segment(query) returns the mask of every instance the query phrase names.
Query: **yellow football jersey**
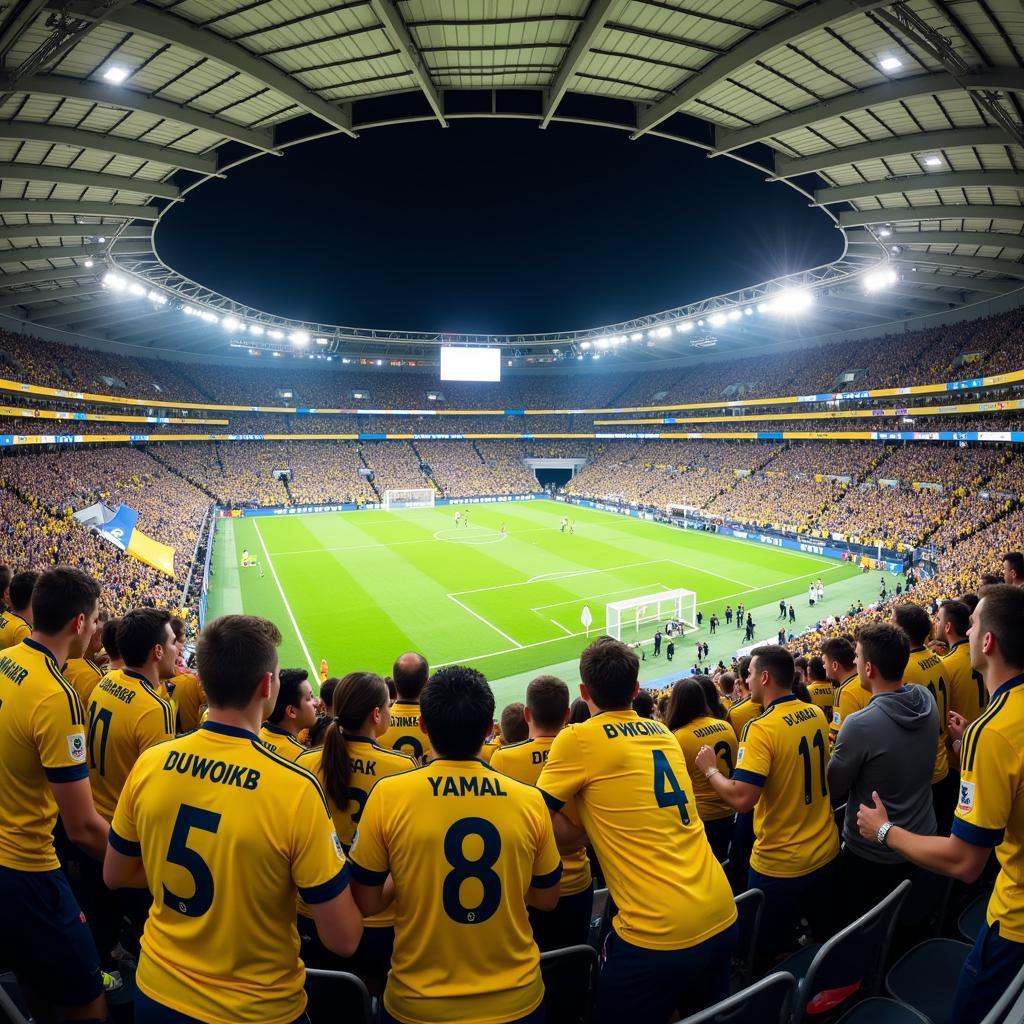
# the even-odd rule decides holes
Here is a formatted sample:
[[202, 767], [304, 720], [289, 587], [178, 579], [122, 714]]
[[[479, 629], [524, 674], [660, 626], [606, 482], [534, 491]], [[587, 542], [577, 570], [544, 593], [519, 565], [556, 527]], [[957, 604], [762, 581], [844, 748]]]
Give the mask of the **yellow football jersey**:
[[150, 747], [174, 736], [173, 712], [169, 703], [159, 697], [146, 677], [129, 669], [120, 669], [109, 672], [95, 688], [89, 705], [87, 740], [89, 773], [95, 807], [108, 822], [112, 820], [119, 796], [130, 772], [141, 753]]
[[45, 647], [29, 639], [0, 653], [0, 865], [22, 871], [51, 871], [60, 866], [54, 850], [52, 835], [58, 811], [49, 783], [73, 782], [88, 778], [84, 715], [78, 695], [60, 673], [57, 661]]
[[104, 670], [87, 657], [78, 659], [69, 659], [62, 671], [63, 676], [70, 682], [78, 694], [84, 708], [88, 708], [92, 693], [95, 687], [104, 676]]
[[[368, 738], [347, 736], [345, 740], [351, 764], [351, 774], [349, 790], [350, 800], [345, 808], [339, 809], [324, 788], [335, 829], [345, 851], [351, 846], [362, 811], [370, 792], [378, 780], [416, 768], [416, 761], [410, 756], [391, 749], [381, 747]], [[295, 763], [314, 774], [323, 785], [322, 746], [303, 752]], [[365, 918], [364, 925], [368, 927], [386, 927], [394, 924], [394, 908], [390, 907], [380, 914]], [[308, 907], [300, 901], [299, 912], [311, 917]]]
[[173, 702], [177, 710], [177, 731], [182, 732], [189, 732], [199, 727], [201, 711], [207, 705], [207, 697], [198, 676], [190, 673], [180, 673], [168, 681], [168, 687], [171, 691]]
[[721, 932], [737, 918], [734, 902], [725, 874], [713, 854], [697, 811], [693, 788], [678, 741], [663, 723], [642, 719], [633, 710], [604, 712], [583, 723], [566, 727], [555, 739], [538, 783], [550, 807], [557, 810], [572, 797], [619, 911], [612, 925], [626, 942], [648, 949], [680, 949], [692, 947]]
[[987, 704], [988, 697], [982, 676], [971, 667], [969, 644], [966, 639], [953, 644], [946, 656], [942, 658], [943, 671], [949, 691], [949, 703], [951, 709], [961, 715], [970, 723], [977, 719]]
[[32, 632], [32, 625], [18, 613], [11, 611], [5, 611], [0, 616], [0, 650], [14, 646], [29, 638]]
[[808, 684], [808, 692], [812, 703], [817, 707], [821, 708], [827, 719], [831, 720], [831, 714], [834, 698], [834, 686], [826, 680], [824, 681], [815, 681]]
[[871, 693], [861, 686], [858, 675], [855, 673], [834, 687], [831, 723], [829, 727], [829, 743], [833, 745], [846, 718], [866, 707], [870, 700]]
[[750, 696], [742, 699], [732, 706], [730, 710], [729, 721], [737, 738], [741, 736], [743, 729], [748, 722], [762, 713], [763, 708], [760, 704], [753, 702]]
[[153, 902], [144, 930], [137, 979], [140, 990], [163, 1006], [213, 1024], [287, 1024], [303, 1014], [306, 1002], [295, 915], [297, 892], [309, 903], [327, 902], [348, 885], [348, 868], [319, 784], [311, 774], [269, 751], [252, 732], [208, 721], [202, 728], [145, 751], [136, 762], [121, 794], [108, 841], [122, 854], [142, 857]]
[[965, 731], [961, 751], [961, 771], [958, 804], [951, 832], [967, 843], [996, 849], [996, 856], [1001, 868], [988, 906], [987, 920], [990, 925], [998, 923], [1000, 938], [1024, 944], [1024, 676], [1017, 676], [996, 690], [989, 705], [978, 720]]
[[[494, 753], [490, 762], [492, 768], [521, 782], [535, 786], [546, 762], [555, 737], [537, 737], [517, 743], [500, 746]], [[584, 846], [571, 853], [562, 853], [563, 869], [560, 892], [562, 896], [575, 895], [586, 890], [591, 885], [592, 877], [590, 863]], [[575, 802], [570, 800], [562, 809], [572, 821], [579, 823], [578, 811], [575, 806]]]
[[265, 721], [260, 731], [259, 738], [270, 750], [289, 761], [295, 761], [306, 749], [292, 734]]
[[483, 744], [479, 752], [479, 757], [486, 762], [490, 763], [495, 753], [502, 745], [499, 739], [494, 739]]
[[925, 648], [911, 649], [910, 657], [904, 675], [904, 683], [925, 686], [937, 703], [939, 715], [939, 734], [932, 783], [937, 783], [945, 778], [949, 770], [946, 743], [948, 728], [948, 713], [950, 706], [950, 694], [943, 660], [933, 652]]
[[717, 794], [703, 773], [696, 765], [696, 756], [702, 746], [707, 745], [713, 748], [716, 754], [718, 769], [727, 777], [731, 777], [735, 766], [738, 747], [736, 736], [730, 724], [709, 716], [695, 719], [673, 733], [682, 750], [693, 787], [698, 813], [703, 821], [716, 820], [734, 815], [734, 809]]
[[826, 774], [827, 744], [827, 720], [819, 708], [800, 702], [794, 694], [770, 703], [762, 715], [748, 724], [741, 739], [734, 779], [761, 787], [762, 791], [754, 811], [755, 841], [750, 860], [752, 869], [771, 877], [801, 877], [828, 864], [839, 853], [839, 841], [829, 797]]
[[366, 802], [351, 852], [353, 878], [368, 885], [382, 885], [390, 870], [395, 882], [395, 946], [383, 1004], [398, 1021], [426, 1024], [451, 1021], [510, 1022], [531, 1013], [544, 997], [537, 950], [523, 897], [530, 888], [557, 885], [562, 868], [548, 812], [539, 791], [500, 774], [481, 762], [437, 759], [425, 768], [384, 779], [375, 786]]
[[390, 728], [377, 740], [380, 746], [394, 749], [420, 760], [428, 746], [427, 738], [420, 728], [420, 716], [419, 703], [414, 701], [405, 701], [400, 699], [395, 701], [390, 710]]

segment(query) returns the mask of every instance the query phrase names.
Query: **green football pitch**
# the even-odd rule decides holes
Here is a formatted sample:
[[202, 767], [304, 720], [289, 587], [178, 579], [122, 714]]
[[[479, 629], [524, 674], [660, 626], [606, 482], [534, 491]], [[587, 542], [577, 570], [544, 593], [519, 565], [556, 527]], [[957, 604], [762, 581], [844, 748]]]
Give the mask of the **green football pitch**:
[[[820, 578], [826, 586], [825, 611], [840, 611], [858, 597], [868, 601], [877, 576], [863, 577], [851, 564], [701, 532], [687, 531], [609, 513], [541, 501], [468, 505], [470, 526], [454, 527], [454, 507], [222, 519], [216, 533], [208, 617], [234, 611], [266, 616], [278, 624], [283, 635], [281, 665], [309, 666], [316, 680], [321, 657], [327, 659], [332, 675], [363, 668], [387, 674], [395, 655], [409, 649], [425, 652], [433, 667], [458, 662], [476, 666], [495, 682], [500, 699], [520, 698], [530, 674], [546, 668], [570, 671], [587, 639], [580, 617], [586, 604], [594, 615], [590, 637], [604, 631], [606, 603], [675, 588], [694, 590], [705, 617], [703, 628], [677, 645], [676, 671], [692, 664], [695, 639], [710, 640], [713, 660], [727, 658], [741, 643], [742, 633], [723, 624], [716, 637], [708, 634], [708, 617], [740, 602], [753, 611], [758, 641], [776, 637], [779, 599], [794, 600], [799, 631], [823, 613], [807, 606], [808, 583]], [[673, 671], [649, 652], [644, 665], [645, 677]], [[561, 516], [567, 513], [575, 520], [575, 534], [560, 532]], [[260, 562], [260, 568], [240, 568], [243, 549]], [[624, 625], [623, 640], [637, 639], [634, 624]], [[642, 626], [640, 639], [650, 639], [655, 625]]]

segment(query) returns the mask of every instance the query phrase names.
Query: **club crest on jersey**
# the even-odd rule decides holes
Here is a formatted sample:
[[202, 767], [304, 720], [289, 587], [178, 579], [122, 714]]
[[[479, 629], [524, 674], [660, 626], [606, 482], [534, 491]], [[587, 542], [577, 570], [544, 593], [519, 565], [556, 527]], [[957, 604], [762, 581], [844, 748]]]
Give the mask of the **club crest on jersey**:
[[958, 812], [962, 814], [969, 814], [973, 809], [975, 801], [975, 794], [976, 790], [975, 783], [971, 782], [961, 781], [959, 788]]
[[86, 759], [86, 754], [85, 739], [83, 733], [75, 733], [67, 736], [67, 740], [68, 752], [71, 759], [77, 763], [84, 763]]
[[745, 748], [741, 747], [738, 752], [736, 762], [737, 764], [741, 763], [744, 757], [745, 753]]
[[343, 848], [340, 840], [336, 832], [332, 831], [332, 840], [336, 854], [339, 860], [343, 861], [345, 860]]

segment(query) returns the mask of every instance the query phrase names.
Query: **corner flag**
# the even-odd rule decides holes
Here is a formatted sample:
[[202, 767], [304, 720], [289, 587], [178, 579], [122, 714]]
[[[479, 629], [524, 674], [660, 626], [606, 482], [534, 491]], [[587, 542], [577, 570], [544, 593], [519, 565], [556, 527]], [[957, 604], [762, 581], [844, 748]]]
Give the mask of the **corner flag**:
[[591, 611], [588, 605], [584, 605], [581, 614], [581, 622], [584, 626], [589, 635], [589, 629], [593, 620]]

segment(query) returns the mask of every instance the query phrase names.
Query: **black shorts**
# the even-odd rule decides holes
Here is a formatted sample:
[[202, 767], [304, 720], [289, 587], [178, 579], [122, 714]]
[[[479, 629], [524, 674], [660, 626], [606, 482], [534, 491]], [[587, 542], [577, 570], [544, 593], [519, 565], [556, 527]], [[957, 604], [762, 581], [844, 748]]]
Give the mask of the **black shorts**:
[[0, 968], [11, 969], [22, 983], [43, 995], [50, 1003], [59, 1007], [76, 1007], [90, 1003], [103, 993], [103, 982], [97, 950], [90, 929], [61, 869], [39, 872], [24, 872], [0, 866], [0, 904], [4, 909], [0, 929]]

